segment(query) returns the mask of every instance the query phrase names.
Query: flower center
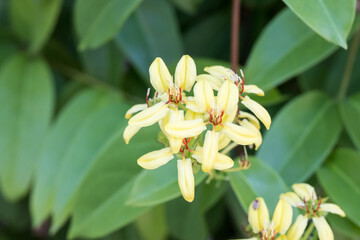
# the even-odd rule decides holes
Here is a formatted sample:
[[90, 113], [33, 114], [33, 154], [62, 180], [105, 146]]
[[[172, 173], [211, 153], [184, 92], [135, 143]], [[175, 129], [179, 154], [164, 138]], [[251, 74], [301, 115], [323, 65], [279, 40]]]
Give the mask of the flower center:
[[222, 123], [223, 118], [224, 114], [224, 112], [221, 106], [221, 103], [220, 103], [217, 105], [216, 106], [214, 102], [212, 109], [211, 107], [211, 109], [209, 113], [209, 122], [213, 123], [214, 126], [216, 126]]
[[183, 96], [182, 95], [183, 93], [181, 87], [179, 87], [175, 84], [171, 82], [170, 81], [170, 86], [168, 92], [169, 98], [169, 102], [173, 102], [173, 103], [177, 104], [182, 101]]

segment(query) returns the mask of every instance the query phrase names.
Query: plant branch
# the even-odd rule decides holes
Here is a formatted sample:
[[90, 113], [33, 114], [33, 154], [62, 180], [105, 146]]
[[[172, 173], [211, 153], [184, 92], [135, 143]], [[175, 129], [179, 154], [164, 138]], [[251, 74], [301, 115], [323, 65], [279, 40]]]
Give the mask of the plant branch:
[[360, 41], [360, 29], [359, 29], [356, 34], [349, 49], [349, 53], [346, 64], [344, 73], [341, 82], [340, 88], [338, 94], [338, 100], [341, 100], [345, 98], [345, 97], [350, 83], [352, 71], [354, 66], [354, 64], [358, 50]]
[[302, 240], [308, 240], [310, 235], [313, 231], [315, 226], [313, 222], [312, 221], [311, 225], [310, 225], [301, 239]]
[[239, 40], [240, 22], [240, 18], [241, 0], [233, 0], [232, 5], [232, 18], [231, 39], [231, 62], [232, 70], [236, 73], [238, 72], [239, 56]]

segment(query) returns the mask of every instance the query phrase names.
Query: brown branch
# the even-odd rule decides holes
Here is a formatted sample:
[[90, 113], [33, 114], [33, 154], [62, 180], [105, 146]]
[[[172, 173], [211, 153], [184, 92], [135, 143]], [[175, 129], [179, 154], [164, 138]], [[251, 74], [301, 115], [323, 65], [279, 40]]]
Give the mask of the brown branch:
[[232, 18], [231, 39], [231, 62], [232, 70], [236, 73], [238, 72], [239, 58], [239, 40], [240, 20], [240, 16], [241, 0], [233, 0], [232, 7]]

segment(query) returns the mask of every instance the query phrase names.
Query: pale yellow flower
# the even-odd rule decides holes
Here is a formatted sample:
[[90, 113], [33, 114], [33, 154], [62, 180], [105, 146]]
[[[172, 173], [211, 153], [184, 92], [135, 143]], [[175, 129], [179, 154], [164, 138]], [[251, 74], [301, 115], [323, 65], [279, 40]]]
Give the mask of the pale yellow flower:
[[307, 217], [303, 216], [304, 215], [299, 215], [296, 219], [294, 224], [293, 224], [289, 230], [286, 235], [287, 239], [288, 240], [299, 240], [303, 234], [306, 228], [308, 220]]
[[183, 159], [177, 161], [178, 175], [178, 182], [182, 195], [186, 201], [191, 202], [193, 201], [194, 197], [194, 190], [195, 188], [194, 177], [191, 160], [190, 158]]

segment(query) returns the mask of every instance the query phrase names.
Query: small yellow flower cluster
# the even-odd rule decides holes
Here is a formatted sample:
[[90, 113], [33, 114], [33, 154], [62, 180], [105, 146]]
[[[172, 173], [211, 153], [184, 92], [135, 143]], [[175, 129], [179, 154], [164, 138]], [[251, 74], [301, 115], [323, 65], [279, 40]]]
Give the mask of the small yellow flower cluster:
[[[269, 219], [269, 213], [265, 202], [262, 198], [258, 198], [253, 201], [249, 208], [248, 219], [251, 227], [251, 231], [255, 237], [248, 239], [251, 240], [255, 240], [259, 239], [264, 240], [274, 240], [278, 233], [279, 235], [276, 240], [299, 240], [303, 235], [309, 219], [311, 219], [316, 228], [320, 240], [333, 240], [334, 238], [333, 233], [325, 218], [328, 212], [345, 217], [345, 213], [343, 211], [338, 205], [330, 203], [325, 203], [325, 199], [317, 198], [314, 188], [308, 184], [303, 183], [299, 184], [294, 184], [292, 187], [295, 192], [290, 192], [280, 195], [280, 199], [275, 209], [271, 223]], [[299, 208], [301, 211], [305, 211], [304, 215], [298, 215], [293, 225], [290, 227], [292, 220], [293, 213], [292, 206]]]
[[[155, 169], [165, 164], [176, 156], [179, 160], [177, 165], [178, 171], [178, 182], [183, 197], [190, 202], [194, 200], [194, 175], [193, 167], [199, 164], [203, 165], [201, 171], [211, 173], [212, 169], [223, 170], [231, 168], [234, 163], [232, 159], [219, 151], [227, 147], [232, 141], [239, 145], [255, 145], [256, 150], [262, 142], [259, 119], [268, 130], [271, 123], [270, 115], [262, 106], [248, 96], [242, 96], [242, 94], [255, 94], [263, 96], [264, 92], [255, 85], [245, 85], [245, 79], [242, 73], [240, 77], [230, 69], [220, 66], [211, 66], [204, 69], [207, 74], [197, 75], [195, 62], [190, 56], [186, 55], [181, 58], [176, 67], [174, 79], [170, 74], [168, 69], [161, 58], [156, 58], [149, 68], [150, 81], [155, 90], [154, 97], [149, 99], [150, 89], [148, 91], [145, 104], [138, 104], [129, 109], [125, 116], [130, 120], [123, 134], [126, 144], [143, 127], [149, 126], [158, 123], [162, 132], [166, 137], [168, 147], [145, 154], [138, 159], [138, 164], [146, 169]], [[239, 98], [242, 104], [254, 114], [239, 111]], [[192, 91], [194, 96], [189, 96]], [[213, 91], [217, 92], [216, 97]]]

